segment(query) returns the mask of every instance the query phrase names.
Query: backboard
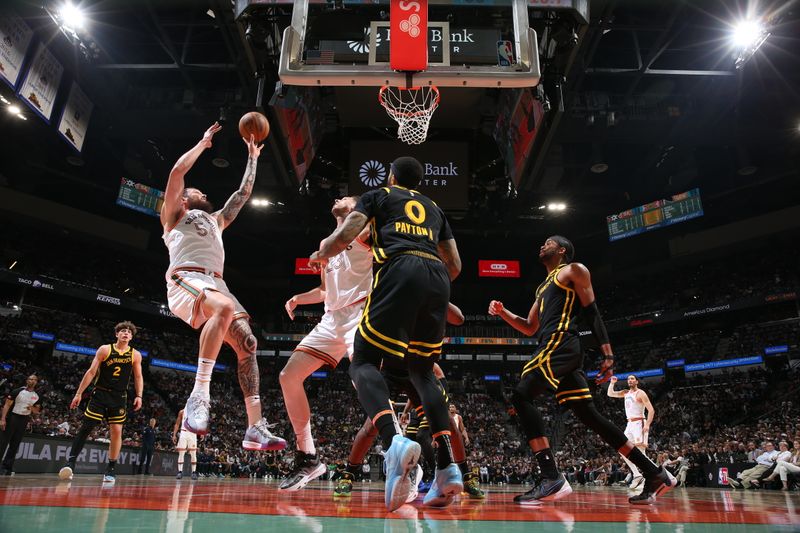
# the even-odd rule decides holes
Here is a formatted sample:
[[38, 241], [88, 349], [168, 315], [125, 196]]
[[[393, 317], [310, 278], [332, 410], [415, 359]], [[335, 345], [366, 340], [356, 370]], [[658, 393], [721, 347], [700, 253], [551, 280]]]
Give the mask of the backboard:
[[[318, 4], [309, 0], [294, 0], [291, 25], [284, 30], [279, 66], [279, 75], [284, 84], [314, 86], [415, 86], [507, 88], [532, 87], [539, 83], [540, 73], [536, 32], [529, 25], [529, 0], [482, 0], [450, 2], [435, 0], [429, 2], [428, 23], [428, 60], [425, 70], [410, 72], [391, 70], [387, 42], [390, 38], [389, 0], [365, 1], [345, 0], [343, 8], [332, 23], [324, 22], [334, 10], [327, 4]], [[484, 10], [490, 14], [482, 27], [455, 26], [460, 11], [478, 12]], [[360, 42], [343, 36], [345, 32], [358, 25], [360, 20], [363, 28]], [[343, 30], [337, 39], [337, 29]], [[473, 53], [463, 53], [469, 47]]]

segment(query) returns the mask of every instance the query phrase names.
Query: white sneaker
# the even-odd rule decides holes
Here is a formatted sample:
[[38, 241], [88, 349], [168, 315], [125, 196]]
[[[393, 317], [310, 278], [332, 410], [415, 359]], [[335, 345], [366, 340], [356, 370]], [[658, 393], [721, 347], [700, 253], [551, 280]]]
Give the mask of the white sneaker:
[[72, 480], [73, 478], [73, 468], [69, 465], [68, 465], [61, 468], [58, 475], [60, 480]]
[[242, 443], [242, 447], [247, 450], [275, 451], [284, 449], [287, 444], [283, 438], [275, 436], [269, 431], [276, 424], [268, 424], [264, 417], [259, 422], [249, 427], [246, 432]]
[[640, 488], [643, 484], [645, 480], [643, 476], [640, 475], [633, 478], [629, 487], [629, 490], [634, 491]]
[[298, 452], [293, 469], [279, 486], [279, 490], [292, 491], [297, 491], [305, 487], [308, 483], [324, 474], [327, 470], [326, 465], [320, 462], [316, 454], [313, 455], [302, 452]]
[[207, 434], [209, 430], [210, 410], [210, 399], [197, 393], [193, 393], [188, 397], [185, 408], [183, 428], [192, 433], [199, 435], [203, 435]]
[[418, 497], [419, 493], [419, 485], [422, 480], [424, 473], [423, 469], [418, 463], [416, 469], [409, 475], [411, 480], [412, 485], [411, 490], [407, 498], [405, 503], [411, 503]]

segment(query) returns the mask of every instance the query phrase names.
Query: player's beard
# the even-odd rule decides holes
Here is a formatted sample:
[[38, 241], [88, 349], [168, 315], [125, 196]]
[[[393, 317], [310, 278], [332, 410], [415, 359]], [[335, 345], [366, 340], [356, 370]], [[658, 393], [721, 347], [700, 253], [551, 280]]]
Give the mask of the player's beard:
[[210, 201], [201, 199], [190, 199], [187, 201], [187, 205], [191, 211], [191, 209], [198, 209], [210, 214], [214, 211], [213, 205]]
[[548, 251], [543, 254], [539, 254], [539, 261], [542, 263], [546, 262], [549, 258], [555, 255], [557, 255], [557, 251]]

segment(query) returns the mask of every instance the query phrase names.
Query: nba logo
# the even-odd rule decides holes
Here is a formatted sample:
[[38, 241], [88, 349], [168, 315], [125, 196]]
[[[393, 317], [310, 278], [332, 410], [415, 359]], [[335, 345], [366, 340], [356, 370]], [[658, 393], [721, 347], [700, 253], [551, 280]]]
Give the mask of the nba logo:
[[510, 66], [514, 63], [513, 50], [511, 41], [503, 40], [497, 41], [498, 63], [499, 66]]
[[718, 478], [718, 484], [723, 485], [727, 485], [728, 483], [728, 471], [727, 467], [721, 467], [720, 469], [719, 467]]

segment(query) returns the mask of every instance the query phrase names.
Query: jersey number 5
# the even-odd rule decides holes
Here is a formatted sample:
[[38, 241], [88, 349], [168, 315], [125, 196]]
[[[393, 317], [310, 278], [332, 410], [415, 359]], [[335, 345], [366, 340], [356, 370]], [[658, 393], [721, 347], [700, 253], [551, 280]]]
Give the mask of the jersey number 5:
[[419, 201], [411, 200], [406, 203], [404, 209], [406, 215], [414, 224], [419, 225], [425, 221], [426, 217], [426, 212], [424, 207]]

